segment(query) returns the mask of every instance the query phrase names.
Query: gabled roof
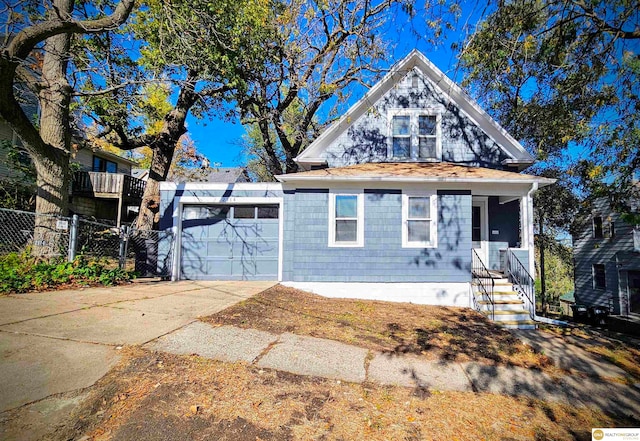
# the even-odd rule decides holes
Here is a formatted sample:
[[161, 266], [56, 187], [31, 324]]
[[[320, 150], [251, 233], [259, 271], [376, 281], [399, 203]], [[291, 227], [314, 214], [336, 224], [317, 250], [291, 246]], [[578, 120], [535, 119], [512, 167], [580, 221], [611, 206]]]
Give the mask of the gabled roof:
[[323, 169], [275, 176], [281, 182], [322, 181], [376, 181], [399, 182], [489, 182], [512, 183], [532, 183], [536, 182], [542, 186], [554, 183], [555, 179], [519, 173], [479, 167], [466, 166], [444, 162], [412, 162], [408, 163], [366, 163], [342, 167]]
[[498, 145], [502, 148], [509, 157], [505, 162], [511, 165], [531, 165], [535, 159], [503, 128], [468, 95], [420, 52], [414, 49], [409, 55], [392, 67], [390, 71], [375, 85], [337, 121], [326, 130], [306, 149], [294, 160], [302, 164], [315, 164], [324, 162], [320, 155], [340, 134], [346, 130], [376, 102], [413, 69], [419, 70], [454, 103]]

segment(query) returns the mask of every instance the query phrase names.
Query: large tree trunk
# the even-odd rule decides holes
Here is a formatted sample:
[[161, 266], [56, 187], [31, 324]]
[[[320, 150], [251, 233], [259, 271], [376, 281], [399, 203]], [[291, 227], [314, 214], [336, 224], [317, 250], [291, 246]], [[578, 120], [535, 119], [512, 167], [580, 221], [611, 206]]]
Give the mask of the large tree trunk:
[[147, 181], [136, 224], [136, 230], [151, 230], [157, 228], [160, 218], [160, 187], [159, 183], [165, 181], [168, 175], [176, 146], [180, 138], [186, 131], [185, 122], [189, 111], [199, 97], [194, 89], [197, 76], [197, 72], [190, 72], [185, 83], [181, 89], [174, 109], [165, 116], [162, 129], [149, 146], [152, 150], [152, 158], [149, 176]]
[[[152, 153], [152, 157], [150, 170], [140, 207], [138, 218], [136, 224], [136, 229], [141, 230], [149, 230], [156, 229], [160, 219], [160, 183], [166, 180], [171, 164], [176, 145], [180, 137], [186, 130], [183, 126], [183, 131], [178, 135], [179, 131], [172, 136], [167, 137], [154, 143]], [[173, 140], [174, 135], [178, 138]]]
[[[70, 40], [70, 34], [60, 34], [46, 39], [42, 70], [42, 82], [44, 86], [39, 97], [41, 111], [40, 115], [40, 136], [45, 146], [30, 146], [34, 151], [32, 155], [35, 165], [37, 176], [36, 216], [33, 250], [34, 255], [39, 256], [65, 255], [65, 248], [68, 244], [65, 232], [57, 230], [56, 219], [50, 216], [68, 216], [70, 171], [69, 167], [70, 137], [69, 109], [71, 88], [67, 80], [67, 74]], [[62, 13], [71, 13], [73, 6], [73, 0], [54, 0], [54, 6]]]

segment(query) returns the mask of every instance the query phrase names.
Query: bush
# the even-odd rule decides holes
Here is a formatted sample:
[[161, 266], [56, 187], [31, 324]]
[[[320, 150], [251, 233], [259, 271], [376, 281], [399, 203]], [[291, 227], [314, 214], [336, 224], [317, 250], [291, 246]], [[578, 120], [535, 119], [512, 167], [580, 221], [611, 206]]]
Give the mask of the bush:
[[78, 256], [72, 263], [62, 259], [40, 260], [32, 256], [27, 252], [21, 253], [11, 253], [0, 256], [0, 293], [18, 293], [35, 290], [37, 291], [54, 288], [61, 285], [94, 285], [99, 284], [109, 286], [128, 281], [135, 277], [134, 273], [116, 267], [110, 269], [108, 262], [94, 259], [88, 260], [83, 256]]

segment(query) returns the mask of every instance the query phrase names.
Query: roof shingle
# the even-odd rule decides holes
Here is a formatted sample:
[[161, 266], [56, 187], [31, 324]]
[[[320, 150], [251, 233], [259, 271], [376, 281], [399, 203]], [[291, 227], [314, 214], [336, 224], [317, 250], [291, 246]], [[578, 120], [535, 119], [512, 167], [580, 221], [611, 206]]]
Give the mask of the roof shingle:
[[304, 180], [363, 180], [376, 179], [390, 181], [509, 181], [536, 182], [543, 184], [552, 184], [555, 180], [537, 176], [479, 167], [466, 166], [444, 162], [431, 162], [427, 163], [408, 162], [404, 163], [367, 163], [335, 168], [330, 168], [280, 175], [275, 178], [282, 182]]

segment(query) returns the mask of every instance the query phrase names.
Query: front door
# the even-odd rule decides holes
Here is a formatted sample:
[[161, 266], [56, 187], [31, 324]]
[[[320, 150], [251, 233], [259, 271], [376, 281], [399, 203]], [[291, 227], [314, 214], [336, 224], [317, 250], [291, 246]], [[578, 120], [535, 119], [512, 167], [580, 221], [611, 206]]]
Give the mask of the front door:
[[488, 267], [488, 199], [479, 197], [472, 200], [472, 247], [476, 252], [484, 264]]
[[630, 312], [635, 313], [640, 313], [640, 271], [631, 271], [627, 273], [629, 301], [630, 306]]

